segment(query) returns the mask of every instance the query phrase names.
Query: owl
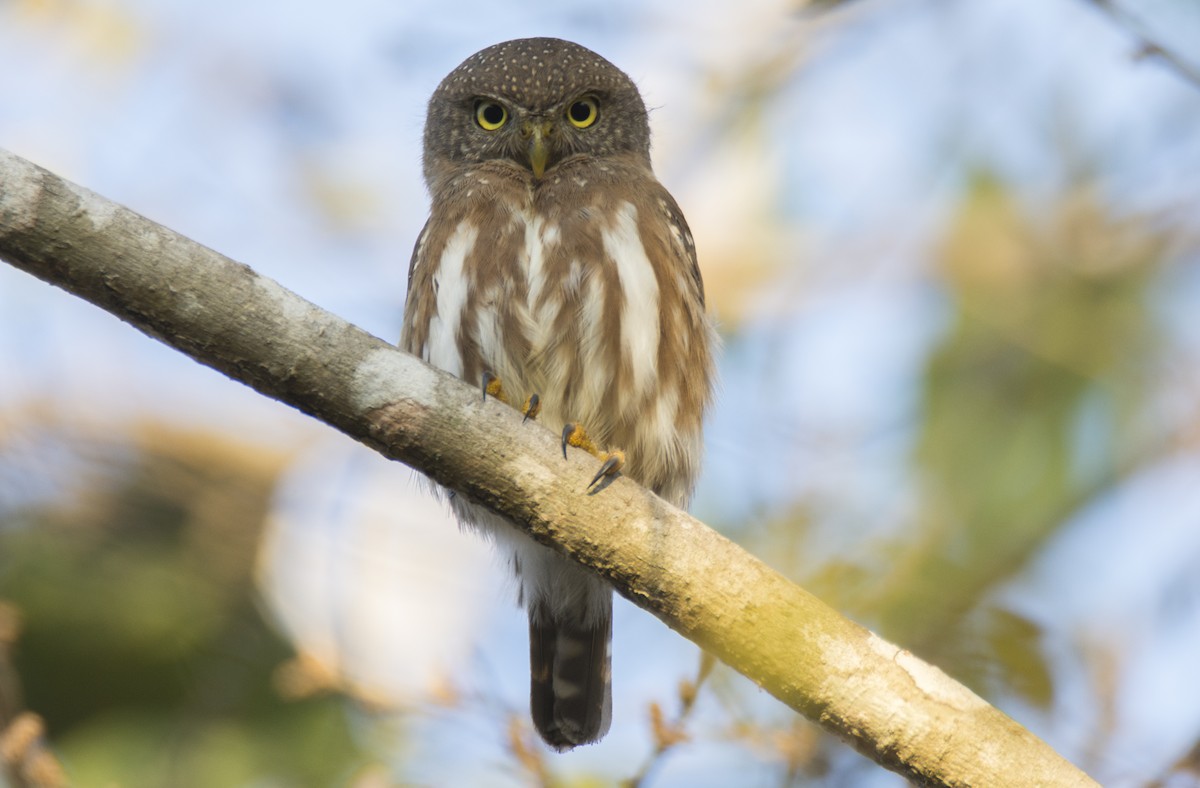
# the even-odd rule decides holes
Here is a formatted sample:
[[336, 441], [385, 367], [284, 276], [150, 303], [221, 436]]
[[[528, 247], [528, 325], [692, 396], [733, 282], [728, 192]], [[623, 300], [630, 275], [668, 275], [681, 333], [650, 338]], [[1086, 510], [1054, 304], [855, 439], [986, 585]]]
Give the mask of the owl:
[[[557, 430], [562, 429], [563, 455], [571, 445], [597, 456], [597, 483], [620, 473], [679, 506], [687, 505], [701, 463], [703, 418], [713, 392], [715, 340], [692, 236], [677, 204], [651, 171], [648, 113], [633, 80], [604, 58], [577, 44], [550, 37], [501, 42], [469, 57], [440, 83], [429, 102], [424, 133], [423, 170], [432, 210], [411, 257], [401, 348], [463, 379]], [[529, 621], [532, 719], [543, 740], [560, 752], [598, 740], [608, 731], [611, 717], [610, 669], [612, 589], [603, 579], [459, 495], [449, 501], [460, 522], [492, 539], [510, 562]]]

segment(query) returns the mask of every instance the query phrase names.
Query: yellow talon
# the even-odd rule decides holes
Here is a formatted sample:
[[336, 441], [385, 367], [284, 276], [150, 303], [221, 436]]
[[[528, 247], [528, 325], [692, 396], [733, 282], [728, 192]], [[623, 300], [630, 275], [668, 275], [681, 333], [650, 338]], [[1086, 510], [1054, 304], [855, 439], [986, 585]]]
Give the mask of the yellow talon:
[[601, 467], [589, 483], [589, 489], [596, 485], [601, 479], [614, 477], [620, 472], [626, 461], [626, 456], [623, 450], [617, 449], [606, 451], [600, 451], [582, 426], [574, 423], [569, 423], [564, 426], [562, 434], [562, 448], [564, 459], [566, 459], [568, 445], [583, 449], [602, 461]]
[[569, 445], [583, 449], [593, 455], [599, 457], [600, 453], [596, 446], [582, 426], [574, 423], [569, 423], [564, 426], [562, 434], [562, 449], [564, 460], [567, 456], [567, 446]]
[[620, 449], [604, 454], [604, 461], [601, 467], [588, 485], [589, 489], [604, 477], [614, 477], [619, 473], [625, 462], [625, 453]]
[[486, 400], [489, 395], [502, 402], [508, 405], [508, 400], [504, 393], [502, 384], [500, 380], [490, 372], [484, 372], [482, 376], [482, 383], [483, 399]]
[[[481, 377], [482, 396], [484, 401], [490, 396], [505, 404], [512, 405], [499, 378], [489, 371], [484, 371]], [[523, 417], [523, 422], [532, 419], [536, 419], [541, 407], [540, 396], [536, 392], [525, 399], [522, 409]]]
[[539, 413], [541, 405], [539, 395], [535, 393], [529, 396], [524, 403], [523, 412], [523, 423], [530, 419], [535, 419]]

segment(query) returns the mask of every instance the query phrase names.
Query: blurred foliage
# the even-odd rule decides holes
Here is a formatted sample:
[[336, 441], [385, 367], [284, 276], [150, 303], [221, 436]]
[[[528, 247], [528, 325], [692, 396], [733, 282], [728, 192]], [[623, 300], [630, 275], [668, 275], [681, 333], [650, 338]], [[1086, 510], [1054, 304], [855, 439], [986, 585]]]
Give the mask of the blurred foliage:
[[[1116, 217], [1085, 184], [1035, 215], [1002, 182], [980, 173], [971, 182], [950, 221], [934, 259], [953, 317], [930, 353], [922, 381], [913, 458], [919, 505], [912, 523], [889, 541], [876, 544], [853, 562], [831, 561], [807, 581], [816, 592], [990, 696], [1012, 691], [1041, 708], [1052, 703], [1054, 688], [1038, 624], [993, 604], [989, 595], [1019, 571], [1070, 516], [1135, 468], [1151, 443], [1139, 418], [1152, 391], [1160, 342], [1147, 291], [1163, 268], [1169, 239], [1142, 217]], [[804, 541], [811, 515], [801, 508], [775, 527], [788, 544]]]
[[[150, 427], [141, 430], [135, 442], [77, 435], [57, 436], [86, 449], [83, 463], [62, 463], [63, 470], [83, 475], [57, 481], [66, 494], [46, 502], [5, 509], [0, 528], [0, 596], [21, 611], [23, 629], [11, 652], [26, 706], [46, 719], [48, 735], [78, 785], [210, 786], [266, 782], [282, 785], [328, 785], [344, 777], [360, 758], [350, 737], [344, 706], [332, 696], [288, 703], [272, 689], [272, 675], [291, 650], [268, 626], [256, 604], [252, 573], [259, 536], [282, 458], [207, 435]], [[52, 474], [58, 466], [53, 458], [24, 457], [24, 464]], [[56, 442], [47, 434], [27, 445], [35, 452]]]
[[[827, 561], [803, 579], [818, 594], [994, 699], [1012, 693], [1044, 709], [1055, 699], [1055, 687], [1040, 625], [992, 601], [993, 593], [1023, 568], [1074, 513], [1116, 485], [1160, 450], [1144, 418], [1164, 352], [1150, 295], [1169, 258], [1170, 234], [1145, 216], [1117, 216], [1086, 182], [1038, 211], [990, 174], [978, 174], [970, 181], [934, 255], [939, 281], [950, 306], [950, 320], [926, 361], [914, 432], [912, 468], [918, 491], [916, 516], [890, 539], [867, 544], [856, 558]], [[812, 501], [801, 500], [769, 530], [773, 554], [803, 555], [811, 537]]]
[[[1200, 64], [1194, 61], [1195, 48], [1185, 47], [1177, 51], [1174, 47], [1165, 45], [1164, 41], [1171, 39], [1169, 21], [1164, 25], [1160, 18], [1155, 25], [1143, 17], [1144, 9], [1129, 0], [1118, 2], [1114, 0], [1086, 0], [1093, 6], [1110, 17], [1114, 23], [1131, 35], [1137, 46], [1136, 57], [1141, 58], [1155, 58], [1168, 66], [1180, 77], [1188, 81], [1196, 88], [1200, 88]], [[1196, 8], [1190, 0], [1175, 0], [1175, 3], [1159, 3], [1153, 10], [1158, 12], [1157, 16], [1165, 17], [1170, 20], [1173, 15], [1172, 11], [1185, 13]]]
[[[937, 262], [955, 313], [948, 331], [934, 349], [927, 366], [915, 458], [924, 496], [917, 526], [892, 553], [889, 571], [878, 585], [872, 612], [886, 634], [936, 659], [962, 635], [966, 617], [995, 585], [1015, 572], [1070, 515], [1117, 480], [1144, 448], [1137, 419], [1150, 391], [1157, 339], [1146, 290], [1163, 263], [1166, 243], [1143, 221], [1113, 217], [1085, 186], [1036, 218], [1027, 215], [1003, 184], [979, 176], [952, 222]], [[990, 640], [1014, 646], [995, 655], [1017, 667], [1030, 665], [1028, 624], [1023, 638]], [[1036, 699], [1048, 702], [1042, 680], [1027, 685], [1043, 688]]]
[[1041, 223], [1025, 218], [1001, 185], [983, 179], [972, 189], [951, 229], [939, 262], [954, 308], [953, 324], [931, 356], [926, 373], [916, 460], [923, 478], [925, 503], [919, 535], [895, 561], [878, 611], [886, 629], [925, 645], [979, 598], [979, 592], [1016, 568], [1067, 515], [1109, 483], [1137, 448], [1132, 419], [1144, 398], [1154, 343], [1145, 295], [1147, 283], [1161, 261], [1161, 244], [1134, 223], [1117, 223], [1087, 196], [1054, 211]]
[[[1023, 570], [1072, 516], [1172, 449], [1176, 436], [1161, 434], [1162, 424], [1149, 417], [1171, 346], [1160, 333], [1153, 296], [1175, 252], [1175, 230], [1152, 217], [1119, 214], [1103, 202], [1087, 181], [1037, 207], [995, 177], [981, 173], [970, 179], [932, 254], [938, 284], [949, 307], [949, 320], [927, 355], [914, 420], [909, 472], [916, 486], [915, 507], [900, 528], [861, 543], [852, 557], [835, 557], [816, 566], [791, 558], [791, 570], [810, 589], [889, 639], [916, 652], [995, 701], [1014, 696], [1045, 710], [1055, 701], [1055, 680], [1042, 625], [996, 602], [996, 592]], [[811, 554], [822, 503], [805, 497], [767, 523], [763, 549], [775, 558]], [[1100, 708], [1112, 706], [1119, 685], [1103, 667], [1116, 657], [1107, 650], [1082, 655], [1099, 681], [1093, 688]], [[815, 780], [829, 767], [831, 740], [806, 751], [806, 764], [787, 758], [789, 774]], [[762, 741], [786, 726], [750, 727]], [[1097, 736], [1113, 733], [1101, 724]]]
[[98, 64], [108, 66], [125, 66], [130, 64], [134, 56], [145, 43], [145, 34], [136, 15], [130, 13], [130, 9], [115, 3], [94, 3], [83, 0], [13, 0], [14, 9], [22, 23], [43, 28], [67, 39], [74, 50], [88, 57]]

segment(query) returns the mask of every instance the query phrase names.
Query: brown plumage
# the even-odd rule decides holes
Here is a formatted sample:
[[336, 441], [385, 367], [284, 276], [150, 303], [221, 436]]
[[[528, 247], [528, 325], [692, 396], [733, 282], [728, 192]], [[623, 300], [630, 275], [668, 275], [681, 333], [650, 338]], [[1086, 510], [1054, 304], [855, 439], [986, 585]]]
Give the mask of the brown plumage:
[[[627, 459], [621, 471], [678, 506], [687, 503], [700, 465], [703, 415], [711, 396], [714, 341], [692, 239], [677, 204], [651, 173], [647, 113], [635, 86], [624, 73], [584, 47], [556, 39], [525, 39], [492, 46], [467, 59], [440, 84], [430, 101], [425, 134], [424, 170], [432, 198], [432, 213], [413, 251], [401, 347], [479, 386], [486, 372], [500, 381], [509, 401], [517, 405], [536, 392], [542, 404], [539, 419], [555, 430], [567, 422], [580, 423], [598, 446], [623, 448]], [[459, 519], [495, 539], [510, 554], [530, 620], [533, 719], [542, 737], [559, 750], [602, 738], [610, 722], [611, 589], [602, 580], [483, 509], [455, 497], [450, 501]]]

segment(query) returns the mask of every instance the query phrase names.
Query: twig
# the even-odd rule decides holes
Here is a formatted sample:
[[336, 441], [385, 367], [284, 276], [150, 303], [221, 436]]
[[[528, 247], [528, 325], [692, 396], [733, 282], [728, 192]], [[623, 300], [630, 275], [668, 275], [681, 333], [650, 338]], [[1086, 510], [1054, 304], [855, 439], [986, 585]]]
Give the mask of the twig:
[[711, 673], [715, 665], [715, 659], [705, 651], [701, 651], [699, 664], [695, 680], [684, 680], [680, 682], [678, 693], [680, 704], [680, 710], [675, 719], [669, 722], [664, 719], [662, 710], [657, 702], [652, 702], [649, 708], [652, 730], [655, 742], [655, 747], [639, 770], [630, 778], [622, 783], [623, 788], [640, 788], [649, 776], [661, 763], [668, 752], [676, 746], [689, 740], [689, 736], [685, 729], [686, 723], [690, 717], [700, 690]]
[[20, 629], [20, 613], [13, 605], [0, 601], [0, 771], [4, 784], [19, 788], [60, 788], [66, 785], [65, 773], [45, 742], [45, 724], [40, 716], [22, 709], [20, 683], [11, 661], [11, 646], [16, 642]]
[[1200, 69], [1156, 41], [1147, 30], [1145, 24], [1112, 0], [1084, 0], [1109, 16], [1117, 24], [1133, 36], [1138, 45], [1136, 55], [1138, 59], [1153, 57], [1158, 59], [1195, 87], [1200, 88]]

